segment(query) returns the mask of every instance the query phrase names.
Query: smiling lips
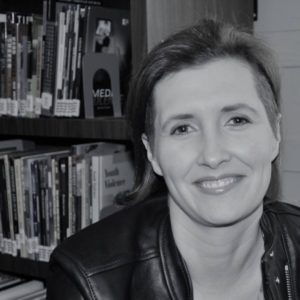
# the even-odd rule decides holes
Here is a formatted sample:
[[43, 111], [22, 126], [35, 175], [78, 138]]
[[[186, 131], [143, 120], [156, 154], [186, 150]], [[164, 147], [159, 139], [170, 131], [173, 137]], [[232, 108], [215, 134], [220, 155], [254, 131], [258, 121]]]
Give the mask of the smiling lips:
[[229, 176], [223, 176], [218, 178], [212, 177], [199, 180], [196, 183], [203, 193], [210, 194], [220, 194], [224, 193], [228, 191], [236, 185], [242, 178], [242, 176], [238, 175], [231, 175]]

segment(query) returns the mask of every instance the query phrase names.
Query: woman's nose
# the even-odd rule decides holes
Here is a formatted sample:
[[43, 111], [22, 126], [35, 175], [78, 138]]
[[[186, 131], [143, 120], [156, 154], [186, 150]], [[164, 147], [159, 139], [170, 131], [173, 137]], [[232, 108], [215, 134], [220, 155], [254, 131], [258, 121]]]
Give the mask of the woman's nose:
[[202, 144], [201, 151], [199, 151], [198, 163], [202, 165], [204, 165], [210, 168], [215, 169], [225, 162], [229, 161], [231, 156], [230, 151], [228, 144], [225, 139], [221, 134], [214, 132], [215, 133], [210, 133], [206, 135], [202, 141]]

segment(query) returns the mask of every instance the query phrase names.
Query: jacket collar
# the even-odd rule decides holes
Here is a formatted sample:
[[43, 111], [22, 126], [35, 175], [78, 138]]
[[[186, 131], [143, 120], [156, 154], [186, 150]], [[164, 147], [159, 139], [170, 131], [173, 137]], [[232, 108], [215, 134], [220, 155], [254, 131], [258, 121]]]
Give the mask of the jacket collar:
[[192, 299], [192, 293], [191, 284], [188, 272], [184, 262], [178, 250], [174, 240], [171, 228], [170, 218], [168, 214], [162, 221], [159, 231], [159, 248], [163, 271], [168, 290], [171, 297], [171, 299], [185, 299], [187, 300]]
[[[275, 217], [268, 214], [264, 211], [261, 221], [261, 227], [264, 239], [265, 247], [265, 252], [261, 261], [263, 282], [264, 294], [265, 300], [274, 299], [284, 299], [288, 300], [293, 299], [293, 293], [289, 281], [289, 277], [291, 277], [291, 267], [288, 258], [289, 257], [284, 239], [284, 234]], [[174, 240], [171, 227], [169, 214], [161, 222], [159, 230], [159, 248], [162, 265], [162, 268], [169, 293], [172, 299], [192, 299], [193, 295], [191, 281], [185, 263], [178, 250]]]
[[292, 269], [289, 250], [287, 246], [286, 239], [287, 237], [284, 231], [284, 227], [278, 219], [276, 214], [269, 213], [267, 209], [264, 209], [260, 224], [264, 239], [265, 245], [265, 252], [261, 261], [264, 291], [265, 295], [265, 299], [288, 299], [286, 300], [296, 299], [293, 294], [292, 279]]

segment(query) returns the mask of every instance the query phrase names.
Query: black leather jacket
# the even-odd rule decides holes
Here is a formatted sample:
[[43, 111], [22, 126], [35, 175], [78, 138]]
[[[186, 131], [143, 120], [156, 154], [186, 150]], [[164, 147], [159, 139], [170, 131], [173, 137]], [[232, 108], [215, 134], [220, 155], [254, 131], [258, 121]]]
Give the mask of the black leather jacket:
[[[81, 299], [125, 300], [129, 299], [140, 300], [164, 300], [169, 299], [186, 300], [193, 299], [190, 280], [182, 259], [175, 245], [171, 232], [168, 210], [165, 197], [145, 201], [128, 209], [124, 210], [89, 227], [67, 240], [55, 250], [51, 258], [48, 286], [48, 299], [76, 300]], [[264, 235], [266, 253], [262, 258], [262, 267], [264, 294], [266, 300], [300, 300], [300, 208], [282, 203], [266, 204], [260, 224]]]

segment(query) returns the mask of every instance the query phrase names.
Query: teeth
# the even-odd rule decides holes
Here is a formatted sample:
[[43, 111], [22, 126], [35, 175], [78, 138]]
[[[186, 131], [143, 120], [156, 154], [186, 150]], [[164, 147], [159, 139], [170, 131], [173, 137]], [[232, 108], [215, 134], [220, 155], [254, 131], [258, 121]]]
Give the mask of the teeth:
[[233, 183], [236, 180], [232, 177], [228, 177], [226, 178], [215, 180], [202, 181], [201, 184], [202, 187], [208, 189], [213, 189], [222, 188], [228, 185]]

